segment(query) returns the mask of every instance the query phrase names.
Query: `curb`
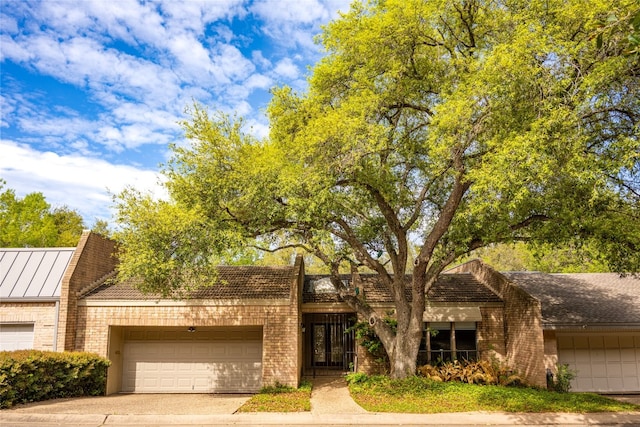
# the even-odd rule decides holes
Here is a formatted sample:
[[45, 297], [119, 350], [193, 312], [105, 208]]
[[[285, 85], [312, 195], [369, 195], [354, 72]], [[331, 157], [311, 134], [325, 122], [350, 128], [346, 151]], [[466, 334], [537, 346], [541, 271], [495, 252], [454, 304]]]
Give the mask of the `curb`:
[[640, 425], [640, 412], [628, 413], [602, 413], [584, 414], [562, 413], [545, 413], [541, 414], [472, 412], [468, 413], [416, 414], [380, 413], [350, 414], [316, 414], [309, 412], [302, 413], [255, 413], [224, 415], [113, 415], [91, 414], [34, 414], [0, 413], [0, 424], [21, 426], [30, 425], [72, 425], [93, 426], [162, 425], [261, 425], [265, 426], [278, 425], [440, 425], [560, 425], [564, 426], [619, 425]]

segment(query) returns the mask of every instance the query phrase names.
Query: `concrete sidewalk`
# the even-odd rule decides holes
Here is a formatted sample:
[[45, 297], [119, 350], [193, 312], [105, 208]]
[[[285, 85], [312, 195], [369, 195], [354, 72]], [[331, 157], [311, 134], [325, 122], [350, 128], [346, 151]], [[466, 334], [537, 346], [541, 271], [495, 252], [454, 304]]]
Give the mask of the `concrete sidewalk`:
[[425, 426], [429, 425], [476, 426], [486, 425], [503, 426], [523, 425], [536, 426], [591, 426], [595, 425], [636, 426], [640, 425], [640, 413], [630, 414], [526, 414], [486, 413], [479, 412], [446, 414], [409, 414], [379, 413], [348, 414], [278, 413], [263, 413], [212, 415], [128, 415], [70, 414], [37, 414], [15, 413], [1, 411], [0, 416], [0, 423], [3, 427], [46, 426], [62, 426], [95, 427], [108, 426], [112, 427], [123, 426], [210, 426], [230, 425], [253, 426], [298, 426], [303, 425], [326, 426], [346, 426], [359, 425], [382, 426]]
[[323, 414], [362, 414], [368, 412], [354, 402], [349, 392], [345, 377], [319, 377], [312, 380], [313, 385], [311, 397], [311, 413], [316, 415]]
[[0, 411], [0, 427], [40, 427], [63, 426], [91, 427], [174, 426], [216, 426], [227, 425], [250, 426], [347, 426], [360, 425], [383, 426], [479, 426], [483, 425], [506, 426], [518, 425], [539, 426], [640, 426], [640, 412], [630, 413], [567, 414], [561, 413], [547, 413], [543, 414], [478, 412], [434, 414], [374, 413], [367, 412], [353, 401], [343, 378], [320, 377], [315, 379], [311, 398], [312, 412], [288, 413], [234, 413], [248, 399], [248, 395], [149, 395], [139, 394], [63, 399], [34, 403]]

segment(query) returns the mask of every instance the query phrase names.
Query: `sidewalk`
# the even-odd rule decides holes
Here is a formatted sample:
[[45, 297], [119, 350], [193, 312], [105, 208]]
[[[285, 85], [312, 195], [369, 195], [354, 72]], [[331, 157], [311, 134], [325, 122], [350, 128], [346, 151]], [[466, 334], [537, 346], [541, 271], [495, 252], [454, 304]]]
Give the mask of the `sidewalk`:
[[5, 413], [3, 410], [0, 414], [0, 423], [3, 427], [46, 426], [61, 426], [94, 427], [107, 426], [113, 427], [124, 426], [212, 426], [229, 425], [252, 426], [349, 426], [353, 425], [390, 426], [402, 425], [407, 426], [484, 426], [488, 425], [501, 426], [525, 425], [534, 426], [591, 426], [595, 425], [640, 426], [640, 414], [518, 414], [490, 413], [418, 414], [371, 413], [357, 414], [315, 414], [307, 412], [301, 413], [260, 413], [217, 415], [148, 415], [48, 414], [33, 414]]
[[369, 413], [355, 403], [349, 394], [344, 378], [319, 377], [315, 379], [311, 399], [312, 412], [288, 413], [234, 413], [247, 397], [231, 395], [117, 395], [94, 398], [63, 399], [59, 401], [40, 402], [0, 411], [0, 427], [40, 427], [63, 426], [91, 427], [174, 426], [217, 426], [226, 425], [249, 426], [348, 426], [357, 425], [384, 426], [482, 426], [486, 425], [503, 426], [523, 425], [534, 426], [591, 426], [595, 425], [640, 426], [640, 413], [606, 413], [584, 414], [547, 413], [541, 414], [480, 412], [435, 414]]
[[351, 397], [344, 377], [319, 377], [312, 380], [313, 384], [311, 399], [311, 413], [316, 415], [325, 414], [362, 414], [368, 412], [355, 403]]

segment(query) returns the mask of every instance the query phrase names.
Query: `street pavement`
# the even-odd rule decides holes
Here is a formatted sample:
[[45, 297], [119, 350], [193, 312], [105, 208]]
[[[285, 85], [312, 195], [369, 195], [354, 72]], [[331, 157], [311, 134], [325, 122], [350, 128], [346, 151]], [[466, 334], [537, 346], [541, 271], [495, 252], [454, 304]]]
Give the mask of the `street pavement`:
[[343, 378], [317, 378], [314, 382], [310, 412], [290, 413], [238, 413], [237, 409], [248, 399], [248, 395], [168, 394], [121, 394], [109, 396], [65, 399], [27, 404], [0, 411], [0, 427], [42, 427], [65, 426], [87, 427], [180, 426], [220, 426], [224, 425], [249, 426], [347, 426], [359, 425], [382, 426], [484, 426], [488, 425], [501, 426], [523, 425], [536, 426], [640, 426], [640, 412], [628, 413], [567, 414], [563, 413], [550, 413], [538, 414], [479, 412], [436, 414], [369, 413], [351, 400]]

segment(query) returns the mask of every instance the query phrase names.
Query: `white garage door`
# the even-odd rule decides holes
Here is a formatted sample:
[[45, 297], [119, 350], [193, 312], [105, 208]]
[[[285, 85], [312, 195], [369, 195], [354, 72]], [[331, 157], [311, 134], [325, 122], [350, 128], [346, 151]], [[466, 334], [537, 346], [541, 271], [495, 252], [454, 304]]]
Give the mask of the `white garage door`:
[[258, 339], [182, 340], [127, 340], [124, 345], [123, 382], [122, 391], [144, 393], [246, 393], [260, 391], [262, 375], [262, 342]]
[[568, 364], [572, 370], [578, 371], [572, 383], [572, 391], [586, 391], [612, 393], [635, 392], [640, 392], [640, 334], [614, 335], [583, 335], [558, 335], [558, 358], [560, 364]]
[[34, 324], [0, 324], [0, 351], [8, 351], [24, 349], [32, 349], [34, 341]]

